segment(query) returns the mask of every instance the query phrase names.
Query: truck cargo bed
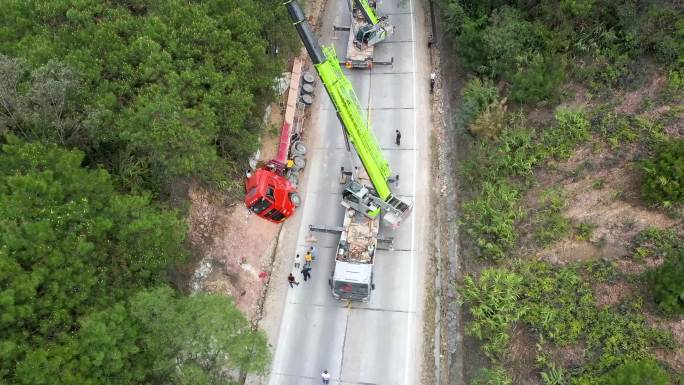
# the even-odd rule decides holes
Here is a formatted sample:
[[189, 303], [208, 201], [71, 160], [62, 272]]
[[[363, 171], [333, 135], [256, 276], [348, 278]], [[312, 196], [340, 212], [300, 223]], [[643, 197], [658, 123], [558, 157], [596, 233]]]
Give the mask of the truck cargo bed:
[[360, 48], [354, 44], [356, 31], [360, 28], [365, 25], [365, 21], [357, 19], [355, 16], [352, 20], [352, 25], [349, 32], [346, 56], [346, 67], [351, 68], [365, 68], [372, 66], [373, 60], [374, 46], [367, 46]]
[[379, 218], [370, 219], [358, 213], [353, 209], [350, 208], [345, 210], [345, 217], [338, 247], [338, 252], [336, 256], [336, 260], [345, 262], [364, 263], [372, 264], [377, 245], [379, 228]]

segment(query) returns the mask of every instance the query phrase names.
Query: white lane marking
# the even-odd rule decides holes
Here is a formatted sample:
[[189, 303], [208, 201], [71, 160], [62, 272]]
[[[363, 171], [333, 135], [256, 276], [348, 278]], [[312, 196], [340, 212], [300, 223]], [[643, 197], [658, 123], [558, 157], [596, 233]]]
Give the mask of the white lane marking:
[[[416, 255], [415, 244], [415, 227], [417, 219], [417, 214], [415, 211], [412, 223], [411, 238], [411, 249], [413, 253], [410, 264], [410, 272], [409, 301], [407, 327], [408, 335], [405, 354], [406, 354], [405, 371], [405, 384], [409, 385], [412, 381], [409, 377], [410, 360], [411, 356], [410, 352], [413, 332], [412, 323], [415, 316], [414, 308], [415, 304], [414, 292], [415, 278], [414, 274], [416, 257], [412, 257]], [[414, 12], [413, 1], [409, 0], [411, 16], [411, 39], [413, 42], [412, 46], [413, 85], [413, 104], [414, 108], [413, 137], [414, 145], [416, 149], [414, 152], [413, 172], [414, 176], [413, 181], [413, 188], [414, 204], [417, 204], [416, 190], [418, 174], [416, 173], [419, 145], [417, 141], [417, 116], [418, 110], [416, 94], [417, 85], [416, 78], [417, 67], [416, 64], [415, 44]]]

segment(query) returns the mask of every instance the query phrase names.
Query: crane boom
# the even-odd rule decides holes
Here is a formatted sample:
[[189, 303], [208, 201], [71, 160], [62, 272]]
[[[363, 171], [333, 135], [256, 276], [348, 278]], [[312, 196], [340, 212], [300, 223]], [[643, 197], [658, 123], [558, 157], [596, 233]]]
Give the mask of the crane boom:
[[384, 201], [392, 195], [387, 180], [391, 175], [391, 170], [389, 164], [383, 155], [368, 120], [364, 116], [362, 108], [350, 82], [343, 74], [333, 47], [327, 47], [321, 48], [306, 19], [302, 10], [296, 1], [291, 0], [286, 3], [291, 17], [308, 53], [335, 108], [336, 112], [368, 175], [379, 197]]
[[364, 115], [363, 110], [351, 84], [341, 70], [338, 59], [332, 47], [321, 47], [319, 43], [296, 0], [289, 0], [284, 3], [296, 29], [332, 102], [335, 107], [337, 115], [349, 140], [353, 145], [372, 184], [375, 191], [370, 191], [365, 187], [354, 181], [345, 189], [350, 194], [358, 197], [346, 200], [343, 193], [343, 205], [354, 208], [369, 217], [375, 217], [382, 211], [384, 220], [396, 228], [412, 210], [412, 204], [392, 195], [388, 180], [392, 173], [388, 162], [383, 155], [369, 122]]
[[380, 20], [372, 6], [371, 6], [367, 0], [353, 0], [357, 5], [358, 8], [361, 12], [366, 20], [369, 24], [373, 25], [377, 24]]

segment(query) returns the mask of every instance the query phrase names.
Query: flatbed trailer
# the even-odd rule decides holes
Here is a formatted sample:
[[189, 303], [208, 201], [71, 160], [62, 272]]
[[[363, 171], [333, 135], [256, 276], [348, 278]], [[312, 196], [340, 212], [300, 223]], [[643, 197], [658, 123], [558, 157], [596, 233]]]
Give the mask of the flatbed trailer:
[[348, 68], [372, 68], [374, 61], [374, 45], [363, 45], [355, 43], [355, 32], [366, 24], [365, 20], [356, 17], [352, 17], [352, 24], [348, 36], [348, 41], [346, 54], [345, 67]]
[[[368, 26], [368, 22], [364, 16], [360, 7], [354, 0], [351, 1], [352, 8], [351, 13], [351, 25], [348, 27], [341, 27], [335, 26], [333, 31], [349, 31], [348, 35], [346, 55], [345, 61], [340, 63], [349, 69], [354, 68], [370, 69], [375, 65], [393, 65], [393, 57], [388, 61], [376, 61], [374, 55], [374, 50], [375, 44], [364, 44], [358, 41], [357, 36], [358, 31]], [[393, 33], [394, 27], [388, 25], [386, 28], [391, 31], [389, 34]]]

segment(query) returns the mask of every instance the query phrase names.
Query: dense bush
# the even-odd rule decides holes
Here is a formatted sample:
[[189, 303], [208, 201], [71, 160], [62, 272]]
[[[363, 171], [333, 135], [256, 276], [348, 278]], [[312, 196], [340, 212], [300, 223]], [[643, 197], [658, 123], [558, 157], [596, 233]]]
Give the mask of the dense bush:
[[668, 377], [664, 370], [655, 362], [651, 360], [641, 360], [639, 361], [632, 361], [626, 362], [613, 370], [603, 378], [601, 385], [641, 385], [645, 384], [654, 385], [664, 385], [668, 384]]
[[523, 313], [523, 309], [518, 303], [521, 293], [522, 276], [504, 269], [487, 269], [482, 271], [477, 280], [469, 276], [465, 277], [463, 284], [459, 288], [459, 292], [464, 302], [468, 304], [470, 312], [475, 320], [466, 324], [466, 333], [484, 341], [483, 350], [487, 356], [494, 360], [500, 359], [502, 354], [505, 350], [510, 337], [509, 330], [513, 323], [517, 321]]
[[466, 231], [475, 241], [479, 255], [483, 258], [499, 260], [506, 257], [507, 253], [517, 239], [518, 235], [514, 224], [521, 218], [523, 214], [519, 205], [520, 193], [517, 189], [508, 183], [502, 182], [495, 183], [485, 182], [482, 187], [478, 197], [463, 204], [462, 225]]
[[462, 101], [461, 105], [455, 115], [456, 128], [461, 131], [469, 129], [471, 124], [480, 114], [484, 110], [491, 105], [497, 103], [499, 99], [497, 89], [489, 79], [473, 78], [466, 83], [461, 93]]
[[511, 88], [510, 95], [512, 100], [523, 103], [530, 102], [538, 102], [550, 99], [556, 95], [559, 87], [565, 79], [565, 74], [562, 61], [559, 57], [548, 57], [540, 55], [536, 55], [531, 60], [528, 66], [526, 66], [517, 71], [511, 78]]
[[477, 187], [486, 181], [494, 181], [511, 178], [526, 183], [532, 179], [534, 169], [543, 158], [538, 145], [535, 131], [526, 127], [525, 118], [520, 114], [513, 114], [507, 122], [507, 126], [495, 140], [478, 140], [475, 148], [461, 166], [461, 174], [469, 182], [470, 186]]
[[524, 319], [536, 329], [544, 339], [562, 346], [577, 342], [582, 335], [587, 330], [589, 318], [594, 311], [594, 299], [591, 289], [574, 269], [569, 267], [556, 269], [547, 263], [537, 262], [535, 263], [524, 263], [519, 266], [520, 272], [523, 278], [523, 287], [524, 303], [527, 309]]
[[644, 173], [644, 180], [642, 186], [642, 194], [648, 201], [668, 205], [678, 203], [684, 200], [684, 139], [672, 139], [668, 141], [660, 144], [655, 151], [653, 158], [642, 162], [641, 167]]
[[[676, 348], [676, 343], [670, 333], [649, 327], [643, 312], [641, 300], [633, 299], [618, 305], [616, 309], [596, 306], [591, 286], [574, 266], [557, 267], [544, 262], [515, 261], [511, 269], [486, 269], [478, 280], [468, 276], [459, 291], [463, 300], [470, 308], [474, 319], [467, 327], [467, 331], [485, 342], [482, 350], [496, 362], [506, 354], [501, 352], [506, 346], [511, 328], [524, 324], [541, 341], [538, 350], [547, 342], [560, 346], [580, 344], [585, 347], [586, 362], [579, 368], [573, 369], [573, 374], [568, 377], [573, 385], [597, 384], [602, 376], [626, 362], [651, 359], [653, 346], [669, 349]], [[552, 379], [565, 378], [565, 373], [553, 364], [546, 355], [542, 354], [538, 356], [538, 364], [547, 368], [547, 378]]]
[[[599, 93], [614, 86], [628, 86], [639, 79], [641, 68], [639, 60], [649, 54], [669, 67], [675, 65], [684, 50], [684, 19], [676, 7], [660, 2], [648, 6], [622, 1], [570, 0], [537, 2], [533, 6], [525, 2], [442, 0], [440, 4], [445, 14], [445, 30], [455, 44], [455, 49], [465, 68], [471, 71], [512, 82], [511, 97], [520, 102], [535, 102], [552, 97], [557, 84], [563, 81], [564, 76], [559, 67], [550, 64], [566, 61], [573, 64], [569, 67], [575, 80], [584, 81]], [[554, 60], [538, 60], [538, 56]]]
[[647, 273], [647, 278], [652, 290], [655, 301], [661, 311], [668, 315], [676, 315], [684, 314], [684, 248], [680, 247], [665, 259], [665, 262], [661, 265]]

